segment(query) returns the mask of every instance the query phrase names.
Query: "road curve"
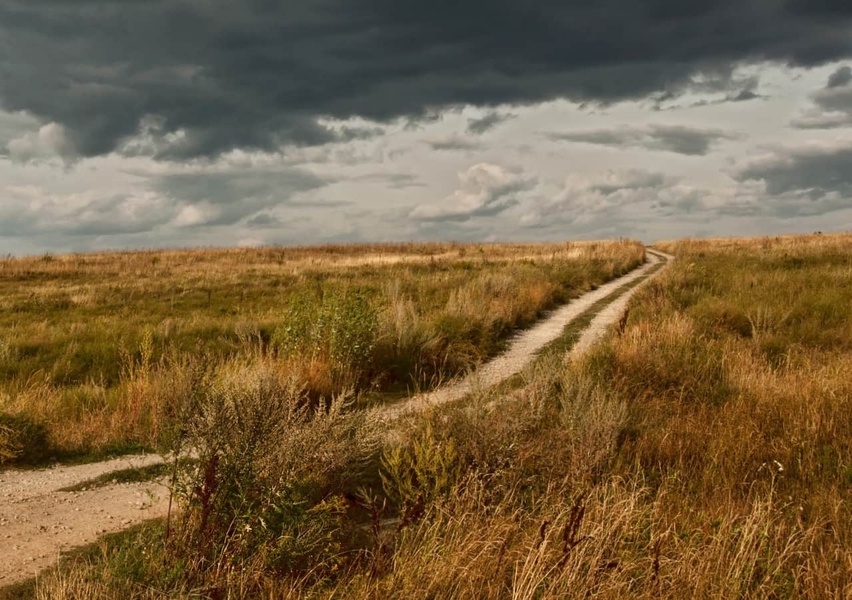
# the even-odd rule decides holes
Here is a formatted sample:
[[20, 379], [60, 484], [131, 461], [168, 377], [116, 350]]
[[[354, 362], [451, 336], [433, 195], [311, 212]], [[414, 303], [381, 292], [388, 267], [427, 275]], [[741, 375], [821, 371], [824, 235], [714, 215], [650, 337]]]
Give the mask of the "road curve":
[[[568, 354], [568, 358], [572, 359], [583, 354], [595, 343], [605, 335], [609, 327], [615, 324], [625, 312], [629, 302], [641, 285], [630, 290], [609, 304], [598, 313], [584, 330], [577, 342], [573, 345]], [[659, 261], [670, 263], [675, 258], [668, 254], [648, 249], [648, 254], [655, 257]]]
[[[623, 276], [607, 283], [571, 301], [554, 311], [546, 318], [531, 328], [523, 331], [511, 340], [506, 351], [461, 380], [441, 387], [435, 390], [417, 395], [398, 405], [374, 409], [378, 418], [389, 421], [438, 405], [461, 399], [475, 390], [492, 387], [520, 372], [531, 363], [538, 352], [561, 336], [566, 326], [597, 303], [621, 288], [628, 286], [651, 271], [655, 266], [673, 257], [648, 249], [646, 263]], [[608, 326], [617, 321], [638, 287], [634, 287], [623, 294], [602, 310], [583, 333], [577, 344], [583, 343], [583, 351], [602, 336]], [[572, 350], [572, 355], [579, 353]], [[592, 334], [586, 335], [592, 329]]]

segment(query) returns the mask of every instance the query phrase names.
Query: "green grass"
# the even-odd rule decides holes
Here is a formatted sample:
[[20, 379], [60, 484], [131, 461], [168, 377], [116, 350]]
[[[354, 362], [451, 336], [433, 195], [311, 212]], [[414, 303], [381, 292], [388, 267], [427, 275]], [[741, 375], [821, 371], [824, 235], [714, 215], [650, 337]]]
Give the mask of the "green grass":
[[[146, 466], [123, 469], [104, 474], [92, 479], [86, 480], [71, 486], [59, 489], [60, 492], [76, 492], [92, 490], [117, 484], [139, 483], [152, 481], [163, 478], [171, 474], [176, 466], [172, 463], [161, 463]], [[181, 459], [180, 468], [186, 468], [193, 462], [189, 459]]]

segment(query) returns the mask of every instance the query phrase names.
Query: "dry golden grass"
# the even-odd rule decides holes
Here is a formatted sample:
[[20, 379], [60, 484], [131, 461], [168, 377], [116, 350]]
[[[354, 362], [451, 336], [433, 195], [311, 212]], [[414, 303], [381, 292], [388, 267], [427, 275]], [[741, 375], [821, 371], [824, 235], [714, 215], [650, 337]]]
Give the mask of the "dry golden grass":
[[[349, 457], [332, 443], [336, 473], [301, 498], [319, 511], [306, 521], [306, 540], [329, 539], [302, 564], [276, 562], [276, 552], [299, 550], [292, 538], [258, 542], [252, 559], [239, 559], [219, 542], [214, 568], [205, 568], [191, 545], [169, 550], [156, 527], [106, 546], [102, 555], [46, 578], [37, 590], [41, 598], [110, 597], [120, 591], [131, 597], [384, 598], [848, 598], [852, 595], [852, 309], [852, 235], [676, 242], [662, 246], [679, 258], [669, 270], [636, 294], [627, 326], [583, 358], [568, 364], [553, 355], [540, 360], [515, 391], [481, 390], [464, 406], [443, 407], [425, 415], [376, 461]], [[345, 498], [351, 505], [343, 521], [315, 520], [329, 513], [332, 498]], [[457, 295], [452, 309], [466, 315], [467, 299]], [[358, 473], [359, 491], [344, 475]]]

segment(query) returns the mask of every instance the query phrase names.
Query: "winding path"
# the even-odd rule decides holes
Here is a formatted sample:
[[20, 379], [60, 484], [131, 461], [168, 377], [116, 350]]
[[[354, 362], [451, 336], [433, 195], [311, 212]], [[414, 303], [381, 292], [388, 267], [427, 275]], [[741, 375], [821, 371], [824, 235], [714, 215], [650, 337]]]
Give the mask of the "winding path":
[[[104, 534], [119, 531], [144, 520], [164, 515], [168, 504], [168, 489], [160, 482], [114, 484], [85, 491], [69, 492], [61, 490], [119, 470], [143, 467], [160, 463], [163, 459], [156, 455], [138, 455], [84, 465], [60, 466], [34, 471], [11, 470], [0, 473], [0, 587], [26, 580], [54, 564], [64, 550], [94, 542]], [[373, 409], [377, 418], [387, 422], [421, 411], [429, 407], [461, 399], [475, 390], [494, 386], [523, 370], [541, 349], [561, 336], [566, 326], [604, 299], [646, 275], [660, 262], [671, 260], [671, 256], [648, 250], [648, 262], [629, 273], [579, 297], [556, 310], [536, 325], [513, 338], [505, 352], [466, 377], [433, 391], [417, 395], [398, 405]], [[569, 354], [571, 358], [583, 352], [604, 335], [608, 328], [619, 319], [638, 286], [633, 286], [615, 299], [595, 316]]]
[[[461, 380], [441, 387], [433, 391], [420, 394], [399, 405], [374, 409], [379, 417], [385, 420], [391, 420], [423, 410], [428, 407], [459, 400], [475, 390], [492, 387], [520, 372], [531, 363], [539, 351], [561, 336], [566, 326], [603, 299], [646, 275], [660, 262], [671, 260], [672, 256], [648, 250], [646, 263], [623, 276], [613, 280], [573, 300], [552, 312], [549, 316], [532, 327], [521, 332], [511, 340], [507, 350]], [[633, 287], [621, 295], [599, 313], [584, 331], [580, 339], [571, 352], [572, 357], [580, 353], [575, 349], [582, 344], [582, 352], [604, 335], [607, 328], [618, 320], [638, 287]]]

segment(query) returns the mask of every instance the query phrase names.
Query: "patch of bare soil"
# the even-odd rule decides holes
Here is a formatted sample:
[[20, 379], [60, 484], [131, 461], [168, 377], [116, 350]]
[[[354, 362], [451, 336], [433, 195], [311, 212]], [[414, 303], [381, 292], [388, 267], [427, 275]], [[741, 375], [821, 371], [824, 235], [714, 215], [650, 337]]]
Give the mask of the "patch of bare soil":
[[94, 542], [104, 534], [119, 531], [139, 522], [164, 514], [168, 504], [168, 490], [158, 482], [115, 484], [84, 491], [63, 493], [60, 489], [87, 481], [104, 474], [127, 468], [141, 467], [163, 461], [158, 455], [128, 457], [85, 465], [63, 466], [33, 471], [0, 471], [0, 586], [12, 584], [26, 579], [57, 562], [62, 551]]

